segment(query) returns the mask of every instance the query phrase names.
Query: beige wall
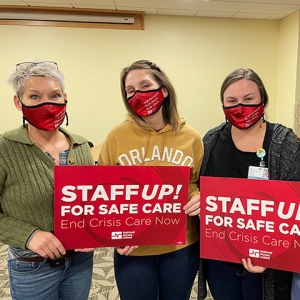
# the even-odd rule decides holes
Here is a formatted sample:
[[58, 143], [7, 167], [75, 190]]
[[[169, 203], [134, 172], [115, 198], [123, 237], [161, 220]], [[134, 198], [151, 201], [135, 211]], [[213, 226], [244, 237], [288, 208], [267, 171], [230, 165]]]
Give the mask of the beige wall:
[[[285, 25], [285, 21], [273, 20], [257, 20], [163, 16], [147, 15], [145, 19], [145, 31], [140, 31], [22, 26], [0, 26], [0, 42], [1, 48], [0, 63], [1, 67], [0, 78], [1, 95], [0, 124], [0, 133], [21, 125], [21, 114], [13, 106], [13, 91], [6, 83], [6, 79], [16, 63], [27, 59], [38, 58], [57, 61], [66, 78], [66, 91], [68, 95], [69, 130], [81, 134], [96, 144], [101, 143], [110, 129], [122, 121], [126, 113], [121, 100], [119, 88], [119, 73], [123, 67], [138, 59], [150, 59], [157, 63], [170, 77], [178, 93], [180, 113], [203, 135], [210, 128], [217, 125], [224, 120], [219, 97], [219, 88], [226, 74], [239, 67], [253, 68], [263, 79], [270, 97], [270, 105], [268, 109], [268, 117], [270, 121], [292, 122], [290, 113], [291, 105], [284, 111], [284, 118], [281, 114], [281, 102], [277, 101], [282, 92], [277, 90], [278, 68], [284, 68], [285, 63], [281, 63], [282, 56], [285, 56], [281, 41], [289, 31], [280, 27]], [[294, 33], [290, 39], [294, 39], [298, 31], [297, 15], [292, 17], [291, 26]], [[295, 45], [289, 65], [296, 64]], [[291, 78], [295, 83], [296, 75], [291, 71]], [[289, 103], [294, 103], [293, 94]]]
[[299, 71], [299, 58], [298, 60], [299, 52], [299, 11], [280, 21], [279, 39], [278, 70], [278, 79], [277, 96], [275, 120], [288, 126], [294, 128], [294, 119], [295, 103], [300, 102], [299, 95], [299, 88], [300, 88], [298, 75]]

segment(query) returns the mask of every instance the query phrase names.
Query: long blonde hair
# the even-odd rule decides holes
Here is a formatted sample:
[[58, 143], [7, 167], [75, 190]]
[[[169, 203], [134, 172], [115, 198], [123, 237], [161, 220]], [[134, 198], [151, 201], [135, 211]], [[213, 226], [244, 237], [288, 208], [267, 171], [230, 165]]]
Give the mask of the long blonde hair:
[[148, 60], [140, 60], [133, 63], [128, 67], [125, 67], [122, 71], [120, 76], [121, 92], [124, 104], [128, 112], [135, 120], [141, 127], [146, 128], [150, 126], [145, 122], [138, 116], [134, 113], [127, 101], [127, 94], [125, 88], [125, 82], [128, 75], [130, 71], [137, 69], [141, 69], [146, 70], [152, 75], [159, 85], [164, 88], [168, 91], [168, 95], [165, 99], [163, 105], [163, 116], [166, 122], [172, 126], [173, 132], [177, 132], [180, 128], [180, 117], [177, 108], [177, 98], [175, 90], [169, 79], [165, 73], [154, 63]]

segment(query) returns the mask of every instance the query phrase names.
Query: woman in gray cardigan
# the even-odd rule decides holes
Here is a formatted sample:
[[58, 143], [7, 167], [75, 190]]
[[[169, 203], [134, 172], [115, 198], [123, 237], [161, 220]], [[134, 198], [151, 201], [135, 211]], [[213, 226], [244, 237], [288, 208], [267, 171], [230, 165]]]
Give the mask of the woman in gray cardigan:
[[[248, 166], [259, 166], [262, 159], [256, 156], [257, 149], [264, 149], [263, 160], [269, 174], [269, 179], [274, 180], [300, 181], [300, 145], [298, 137], [291, 130], [280, 124], [270, 123], [264, 120], [264, 112], [268, 102], [268, 95], [260, 78], [253, 70], [240, 68], [234, 71], [226, 77], [222, 85], [220, 94], [225, 116], [228, 122], [222, 124], [208, 132], [203, 139], [204, 147], [204, 157], [201, 169], [201, 176], [209, 176], [243, 178], [248, 178]], [[291, 299], [291, 291], [292, 281], [297, 282], [299, 274], [290, 272], [253, 266], [251, 262], [243, 261], [243, 264], [232, 263], [213, 260], [201, 259], [200, 263], [198, 283], [199, 287], [197, 299], [201, 300], [205, 298], [207, 293], [206, 286], [207, 282], [214, 300], [286, 300]], [[300, 299], [297, 284], [293, 284], [292, 299]]]

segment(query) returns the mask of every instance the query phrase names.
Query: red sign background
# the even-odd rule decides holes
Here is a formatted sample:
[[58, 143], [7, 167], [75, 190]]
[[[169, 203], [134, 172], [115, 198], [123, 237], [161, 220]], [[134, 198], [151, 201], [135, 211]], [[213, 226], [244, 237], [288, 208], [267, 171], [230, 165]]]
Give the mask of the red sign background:
[[137, 166], [55, 166], [54, 171], [55, 184], [54, 195], [55, 200], [54, 219], [54, 233], [62, 242], [66, 249], [115, 246], [148, 245], [184, 244], [186, 240], [186, 226], [187, 218], [182, 208], [188, 202], [189, 167], [159, 166], [161, 167]]
[[209, 177], [200, 177], [200, 184], [201, 200], [200, 257], [206, 258], [241, 263], [241, 259], [250, 257], [255, 265], [291, 271], [300, 272], [300, 182], [227, 178]]

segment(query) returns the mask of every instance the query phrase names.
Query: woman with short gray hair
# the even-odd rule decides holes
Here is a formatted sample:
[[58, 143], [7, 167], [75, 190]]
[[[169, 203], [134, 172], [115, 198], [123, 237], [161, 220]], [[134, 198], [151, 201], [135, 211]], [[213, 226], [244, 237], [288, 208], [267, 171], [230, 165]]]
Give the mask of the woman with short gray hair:
[[23, 120], [23, 125], [18, 128], [5, 132], [0, 138], [0, 242], [9, 245], [8, 252], [8, 264], [11, 296], [13, 300], [39, 300], [43, 299], [52, 300], [83, 300], [88, 298], [92, 277], [93, 255], [93, 249], [66, 250], [60, 240], [53, 234], [54, 224], [53, 216], [54, 186], [53, 170], [55, 165], [93, 165], [94, 163], [87, 141], [82, 137], [71, 133], [60, 127], [66, 116], [67, 95], [64, 90], [64, 78], [56, 63], [51, 61], [34, 60], [36, 61], [18, 63], [8, 81], [15, 91], [14, 100], [15, 107], [22, 112]]

